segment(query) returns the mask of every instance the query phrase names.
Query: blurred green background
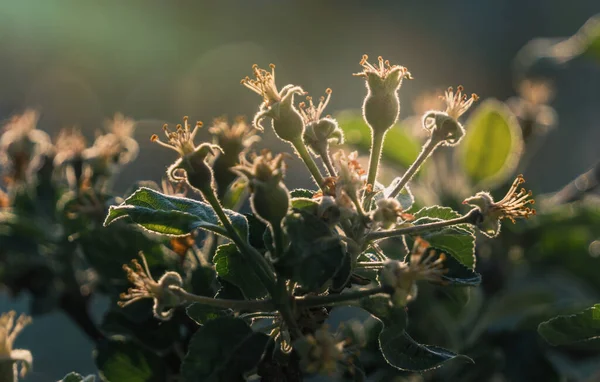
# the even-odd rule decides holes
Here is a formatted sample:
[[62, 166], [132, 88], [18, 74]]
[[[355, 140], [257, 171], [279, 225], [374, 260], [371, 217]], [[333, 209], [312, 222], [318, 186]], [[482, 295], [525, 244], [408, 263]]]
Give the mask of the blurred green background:
[[[359, 107], [365, 92], [363, 81], [350, 75], [360, 70], [358, 63], [362, 54], [381, 55], [392, 62], [408, 67], [416, 80], [404, 83], [401, 91], [402, 117], [410, 113], [412, 101], [421, 93], [460, 84], [484, 98], [493, 97], [503, 100], [515, 94], [511, 62], [520, 48], [534, 37], [571, 36], [591, 15], [600, 12], [598, 0], [571, 0], [566, 7], [563, 0], [425, 1], [265, 1], [104, 1], [4, 0], [0, 2], [0, 118], [6, 118], [30, 106], [41, 111], [40, 128], [55, 136], [61, 127], [80, 126], [89, 139], [116, 111], [140, 121], [135, 134], [141, 145], [140, 157], [120, 174], [117, 188], [122, 191], [135, 180], [148, 179], [159, 180], [173, 156], [149, 142], [149, 136], [158, 131], [164, 122], [178, 123], [183, 115], [209, 123], [216, 116], [252, 115], [260, 99], [240, 85], [239, 80], [250, 73], [251, 64], [277, 64], [278, 85], [293, 83], [318, 96], [329, 86], [334, 90], [329, 112]], [[559, 116], [559, 127], [552, 132], [525, 174], [530, 186], [540, 193], [556, 190], [597, 162], [600, 137], [600, 72], [596, 64], [577, 59], [553, 74], [557, 93], [553, 104]], [[17, 341], [17, 346], [29, 348], [34, 356], [34, 369], [27, 381], [56, 381], [74, 368], [81, 373], [94, 372], [90, 342], [58, 312], [37, 318]], [[26, 310], [27, 301], [2, 297], [0, 310]], [[307, 176], [288, 177], [290, 188], [306, 185]], [[273, 132], [267, 131], [261, 146], [274, 142]], [[304, 171], [299, 163], [292, 163], [289, 171]], [[101, 316], [103, 304], [98, 302], [96, 315]]]

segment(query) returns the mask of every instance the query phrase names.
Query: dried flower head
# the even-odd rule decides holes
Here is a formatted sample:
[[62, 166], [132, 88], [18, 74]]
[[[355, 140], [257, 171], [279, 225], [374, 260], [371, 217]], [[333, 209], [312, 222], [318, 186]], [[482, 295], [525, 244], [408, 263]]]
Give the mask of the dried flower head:
[[191, 131], [188, 122], [189, 118], [185, 116], [183, 125], [178, 124], [175, 131], [170, 131], [167, 124], [163, 125], [163, 129], [167, 138], [167, 142], [162, 142], [156, 134], [151, 136], [151, 141], [168, 148], [178, 153], [180, 157], [168, 168], [167, 175], [170, 181], [175, 182], [186, 182], [192, 187], [198, 190], [204, 189], [207, 187], [212, 187], [213, 179], [213, 172], [206, 162], [206, 159], [209, 154], [214, 156], [217, 151], [222, 152], [221, 146], [205, 143], [195, 146], [194, 139], [199, 129], [202, 125], [201, 121], [196, 122], [195, 127]]
[[276, 133], [282, 140], [289, 141], [301, 138], [304, 131], [304, 123], [300, 114], [293, 105], [293, 98], [295, 94], [304, 94], [302, 88], [290, 84], [278, 91], [275, 81], [275, 65], [270, 64], [271, 72], [265, 70], [260, 68], [255, 64], [252, 68], [255, 76], [254, 80], [247, 77], [241, 80], [241, 84], [258, 94], [263, 98], [263, 102], [253, 120], [253, 125], [260, 130], [264, 130], [261, 121], [268, 117], [272, 119], [274, 129]]
[[325, 108], [329, 102], [332, 92], [329, 87], [326, 91], [327, 96], [320, 97], [319, 102], [316, 106], [313, 102], [312, 97], [308, 96], [306, 98], [307, 101], [299, 103], [299, 110], [306, 126], [303, 138], [307, 145], [316, 156], [326, 156], [331, 142], [338, 145], [343, 143], [343, 132], [339, 127], [337, 121], [329, 115], [322, 117]]
[[39, 117], [38, 112], [31, 110], [27, 110], [23, 114], [14, 116], [10, 120], [4, 127], [4, 132], [0, 138], [0, 163], [4, 168], [7, 178], [14, 182], [24, 181], [31, 174], [35, 172], [41, 167], [44, 162], [43, 157], [51, 153], [53, 149], [50, 139], [47, 133], [36, 128]]
[[[28, 350], [20, 349], [13, 349], [15, 339], [20, 333], [24, 327], [31, 323], [31, 317], [21, 314], [15, 321], [16, 313], [14, 310], [0, 315], [0, 362], [1, 368], [0, 380], [9, 382], [17, 380], [17, 364], [21, 365], [20, 376], [25, 376], [26, 372], [31, 368], [32, 362], [32, 355]], [[5, 365], [6, 363], [13, 364], [7, 368]]]
[[384, 198], [377, 201], [376, 208], [371, 214], [375, 229], [379, 228], [388, 229], [397, 224], [399, 218], [406, 220], [410, 220], [415, 217], [409, 214], [404, 213], [399, 201], [393, 198]]
[[260, 155], [254, 155], [252, 162], [243, 159], [241, 164], [232, 168], [232, 171], [248, 179], [249, 188], [251, 192], [250, 200], [252, 209], [258, 217], [266, 223], [274, 225], [278, 225], [287, 214], [290, 203], [290, 197], [289, 192], [282, 180], [285, 173], [285, 154], [280, 153], [275, 156], [268, 150], [264, 149]]
[[190, 131], [189, 118], [186, 116], [183, 118], [184, 124], [178, 124], [175, 131], [170, 131], [167, 124], [163, 124], [163, 130], [167, 138], [167, 142], [164, 142], [159, 139], [158, 135], [155, 134], [151, 136], [151, 141], [175, 151], [182, 157], [192, 154], [196, 151], [196, 147], [194, 143], [194, 139], [198, 131], [203, 125], [202, 121], [197, 121], [193, 129]]
[[86, 140], [79, 128], [65, 128], [60, 130], [55, 143], [56, 154], [54, 158], [54, 163], [57, 167], [71, 162], [75, 160], [83, 158], [83, 153], [86, 148]]
[[314, 335], [310, 334], [306, 335], [302, 340], [298, 341], [294, 344], [294, 348], [299, 352], [301, 359], [300, 364], [302, 369], [311, 374], [316, 373], [332, 376], [338, 369], [338, 363], [343, 361], [345, 357], [343, 352], [345, 343], [345, 340], [340, 341], [333, 334], [329, 332], [327, 325], [325, 325], [315, 331]]
[[434, 110], [426, 113], [423, 118], [423, 127], [431, 133], [432, 139], [447, 146], [457, 145], [465, 133], [464, 128], [458, 119], [461, 116], [479, 99], [477, 95], [473, 93], [470, 97], [463, 93], [464, 89], [462, 86], [458, 86], [456, 93], [451, 86], [448, 88], [444, 96], [440, 96], [442, 100], [446, 103], [446, 108], [444, 112]]
[[123, 269], [126, 271], [128, 280], [135, 286], [128, 289], [127, 293], [122, 293], [120, 297], [122, 301], [117, 302], [120, 307], [125, 307], [137, 301], [148, 298], [153, 299], [154, 302], [153, 309], [154, 316], [158, 319], [163, 320], [168, 320], [172, 317], [175, 307], [181, 304], [181, 300], [175, 293], [170, 290], [170, 287], [183, 287], [183, 281], [180, 275], [176, 272], [168, 271], [156, 282], [152, 277], [146, 260], [142, 252], [140, 255], [143, 266], [134, 258], [131, 262], [131, 266], [123, 265]]
[[364, 54], [359, 64], [363, 67], [363, 72], [355, 73], [354, 76], [363, 77], [368, 80], [369, 90], [374, 91], [384, 88], [387, 90], [397, 90], [400, 86], [403, 79], [413, 79], [407, 68], [399, 65], [391, 65], [389, 60], [384, 60], [380, 55], [378, 58], [378, 65], [374, 65], [368, 62], [368, 55]]
[[552, 100], [554, 94], [554, 90], [550, 81], [541, 79], [524, 79], [518, 86], [519, 97], [513, 97], [508, 100], [507, 103], [511, 110], [517, 117], [521, 125], [524, 140], [527, 142], [532, 136], [545, 134], [548, 130], [552, 128], [557, 124], [558, 118], [554, 109], [547, 104]]
[[450, 87], [446, 91], [444, 96], [441, 96], [441, 99], [445, 101], [446, 105], [446, 112], [452, 119], [456, 120], [466, 112], [472, 105], [475, 102], [480, 98], [474, 93], [469, 97], [465, 94], [462, 93], [464, 90], [463, 86], [458, 86], [455, 93], [452, 87]]
[[358, 153], [355, 151], [346, 156], [343, 150], [338, 150], [333, 156], [334, 165], [337, 173], [336, 190], [345, 192], [350, 195], [355, 195], [366, 186], [366, 171], [363, 169], [358, 160]]
[[404, 78], [411, 79], [411, 75], [405, 67], [397, 65], [391, 65], [388, 60], [378, 57], [379, 65], [373, 65], [368, 62], [368, 56], [364, 54], [359, 64], [363, 67], [363, 71], [353, 75], [365, 78], [368, 92], [363, 104], [363, 115], [374, 134], [382, 135], [395, 124], [398, 118], [400, 110], [400, 101], [397, 93], [401, 85]]
[[135, 130], [136, 124], [135, 120], [126, 117], [120, 113], [116, 113], [112, 120], [108, 120], [105, 122], [107, 130], [111, 133], [123, 139], [132, 137]]
[[238, 117], [233, 124], [229, 124], [226, 118], [222, 117], [214, 119], [213, 126], [209, 127], [209, 131], [215, 138], [214, 143], [220, 146], [225, 154], [235, 160], [237, 160], [238, 156], [245, 153], [254, 143], [260, 141], [260, 137], [256, 135], [257, 131], [250, 126], [243, 117]]
[[448, 272], [443, 265], [445, 258], [445, 254], [441, 254], [436, 258], [436, 252], [430, 248], [428, 243], [421, 238], [417, 238], [410, 256], [408, 263], [394, 260], [389, 260], [381, 271], [380, 278], [382, 285], [389, 287], [392, 291], [392, 298], [395, 304], [402, 306], [416, 298], [417, 292], [417, 287], [416, 282], [422, 280], [437, 283], [444, 283], [443, 275]]
[[514, 223], [517, 218], [528, 218], [535, 214], [535, 210], [528, 206], [532, 205], [536, 202], [531, 198], [532, 193], [524, 188], [517, 189], [525, 180], [522, 175], [518, 175], [505, 196], [502, 200], [495, 202], [490, 194], [486, 192], [478, 192], [475, 196], [465, 199], [462, 203], [474, 206], [480, 210], [482, 216], [481, 220], [478, 224], [478, 228], [487, 236], [491, 237], [495, 237], [499, 234], [501, 226], [501, 220], [506, 218], [510, 220]]

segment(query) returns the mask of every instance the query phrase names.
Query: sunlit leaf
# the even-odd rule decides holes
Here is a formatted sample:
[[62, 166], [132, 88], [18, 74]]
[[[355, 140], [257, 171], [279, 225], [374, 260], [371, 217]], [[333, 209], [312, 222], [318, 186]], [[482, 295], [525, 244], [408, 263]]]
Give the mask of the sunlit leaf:
[[166, 367], [162, 360], [155, 354], [147, 350], [132, 342], [126, 341], [117, 338], [113, 338], [97, 346], [95, 354], [95, 361], [99, 371], [102, 380], [110, 382], [117, 381], [140, 382], [158, 382], [165, 381], [167, 372]]
[[552, 345], [565, 345], [594, 340], [597, 344], [598, 349], [600, 349], [600, 304], [597, 304], [592, 307], [575, 314], [558, 316], [541, 323], [538, 328], [538, 331], [542, 337]]
[[[198, 228], [214, 232], [226, 236], [228, 235], [211, 206], [206, 203], [186, 198], [166, 195], [147, 188], [140, 188], [119, 206], [111, 206], [104, 224], [108, 225], [119, 219], [128, 217], [134, 222], [148, 230], [157, 233], [172, 236], [184, 236]], [[248, 224], [246, 218], [242, 215], [233, 211], [224, 210], [234, 226], [243, 237], [248, 237]]]
[[[382, 159], [406, 168], [414, 161], [420, 151], [421, 147], [418, 141], [412, 137], [406, 128], [400, 124], [397, 124], [387, 131], [382, 153]], [[371, 141], [371, 134], [370, 130], [359, 111], [351, 110], [338, 113], [336, 117], [340, 126], [344, 132], [345, 141], [347, 144], [355, 146], [366, 152], [370, 149]]]
[[233, 243], [230, 243], [219, 246], [213, 259], [218, 276], [240, 288], [245, 297], [249, 299], [257, 299], [265, 296], [267, 291], [256, 274], [246, 258], [241, 254]]
[[507, 177], [512, 175], [518, 164], [523, 150], [523, 140], [521, 130], [515, 117], [504, 104], [496, 100], [486, 100], [478, 106], [465, 124], [466, 133], [462, 143], [456, 149], [456, 155], [463, 169], [473, 182], [480, 187], [490, 187], [505, 181]]

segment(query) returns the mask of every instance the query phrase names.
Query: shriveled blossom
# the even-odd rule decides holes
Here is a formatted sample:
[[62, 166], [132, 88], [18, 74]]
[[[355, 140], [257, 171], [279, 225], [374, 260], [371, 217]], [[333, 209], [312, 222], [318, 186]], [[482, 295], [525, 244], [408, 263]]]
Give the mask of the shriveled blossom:
[[436, 252], [429, 248], [429, 244], [423, 239], [417, 238], [408, 262], [393, 260], [388, 260], [380, 273], [380, 280], [383, 285], [391, 289], [392, 298], [395, 304], [402, 306], [416, 298], [418, 289], [416, 282], [422, 280], [437, 283], [444, 283], [443, 276], [448, 270], [444, 268], [445, 254], [441, 253], [435, 260]]
[[481, 220], [477, 225], [481, 232], [490, 237], [494, 237], [498, 236], [501, 226], [501, 220], [508, 219], [515, 223], [516, 218], [528, 218], [535, 214], [535, 210], [529, 207], [536, 202], [531, 198], [532, 192], [522, 188], [519, 191], [519, 186], [526, 181], [522, 175], [518, 175], [502, 200], [494, 202], [493, 197], [487, 192], [480, 192], [475, 195], [464, 200], [463, 204], [471, 205], [479, 209], [481, 213]]
[[163, 125], [163, 130], [167, 138], [167, 142], [162, 142], [156, 134], [151, 136], [151, 141], [170, 149], [178, 153], [179, 157], [167, 170], [168, 179], [174, 182], [188, 181], [191, 186], [199, 190], [206, 187], [212, 187], [212, 182], [213, 176], [212, 169], [206, 164], [206, 157], [210, 154], [214, 156], [217, 151], [221, 151], [220, 146], [206, 143], [195, 146], [194, 139], [198, 131], [203, 126], [202, 122], [197, 121], [193, 129], [190, 129], [189, 118], [185, 116], [183, 125], [178, 123], [174, 132], [169, 129], [167, 124]]
[[116, 171], [119, 167], [132, 161], [136, 158], [139, 151], [139, 146], [136, 140], [132, 136], [135, 126], [135, 121], [117, 113], [113, 119], [105, 122], [108, 132], [104, 134], [98, 134], [92, 146], [83, 151], [83, 155], [85, 159], [90, 165], [95, 173], [100, 173], [109, 175]]
[[37, 171], [44, 162], [43, 156], [51, 153], [53, 149], [50, 139], [47, 133], [36, 128], [39, 117], [38, 112], [31, 110], [27, 110], [23, 114], [14, 116], [10, 120], [4, 127], [4, 131], [0, 139], [0, 163], [4, 169], [6, 178], [13, 182], [24, 181], [30, 173]]
[[263, 150], [260, 155], [254, 155], [251, 162], [245, 159], [243, 159], [241, 164], [232, 168], [232, 171], [247, 178], [249, 187], [251, 194], [250, 200], [252, 209], [260, 219], [270, 224], [279, 224], [288, 212], [290, 200], [289, 192], [285, 185], [282, 181], [285, 174], [285, 154], [280, 153], [275, 156], [268, 150]]
[[550, 81], [541, 79], [523, 79], [518, 87], [519, 97], [510, 98], [507, 102], [507, 104], [520, 121], [524, 140], [527, 141], [533, 136], [543, 134], [556, 125], [558, 118], [554, 109], [547, 104], [552, 100], [554, 94], [554, 90]]
[[335, 335], [329, 332], [328, 327], [325, 325], [316, 330], [314, 334], [308, 334], [301, 340], [295, 343], [294, 346], [301, 358], [300, 363], [301, 368], [307, 372], [312, 374], [317, 373], [331, 376], [337, 372], [339, 363], [343, 361], [345, 357], [343, 350], [344, 350], [345, 340], [340, 341]]
[[464, 89], [462, 86], [458, 86], [456, 92], [450, 86], [441, 98], [446, 103], [446, 108], [444, 112], [435, 111], [431, 111], [425, 114], [423, 118], [423, 125], [425, 129], [431, 131], [432, 137], [443, 144], [450, 146], [457, 144], [465, 134], [464, 128], [458, 119], [480, 98], [474, 93], [469, 97], [463, 93]]
[[273, 127], [277, 135], [282, 139], [286, 141], [292, 141], [296, 139], [301, 139], [304, 129], [304, 123], [300, 114], [293, 104], [295, 94], [304, 94], [303, 88], [291, 84], [284, 87], [279, 91], [275, 83], [275, 64], [270, 64], [270, 72], [260, 68], [255, 64], [252, 68], [255, 78], [246, 77], [241, 80], [241, 84], [258, 94], [263, 98], [263, 102], [253, 120], [253, 125], [258, 129], [263, 130], [262, 121], [266, 118], [271, 118], [273, 122]]
[[[299, 103], [299, 110], [305, 124], [305, 130], [303, 138], [306, 144], [313, 153], [317, 156], [326, 157], [329, 153], [329, 144], [332, 143], [338, 145], [343, 143], [343, 132], [339, 127], [337, 121], [329, 115], [322, 117], [324, 110], [328, 104], [332, 93], [332, 91], [329, 87], [326, 91], [327, 96], [321, 96], [317, 105], [313, 101], [312, 97], [306, 96], [306, 102]], [[331, 168], [327, 169], [334, 175]], [[331, 165], [327, 160], [326, 165]]]
[[366, 182], [365, 178], [366, 172], [361, 166], [358, 160], [358, 154], [355, 150], [347, 156], [342, 149], [333, 154], [333, 159], [337, 174], [336, 190], [340, 192], [343, 191], [349, 195], [357, 195], [359, 191], [365, 187]]
[[397, 224], [399, 218], [406, 220], [412, 220], [412, 215], [404, 213], [400, 203], [395, 198], [385, 198], [377, 201], [376, 205], [376, 209], [372, 212], [371, 216], [374, 223], [374, 228], [379, 228], [388, 229]]
[[165, 273], [157, 282], [153, 279], [144, 255], [140, 252], [141, 264], [134, 258], [131, 262], [131, 266], [123, 265], [123, 269], [126, 271], [128, 280], [135, 286], [129, 288], [127, 292], [120, 295], [121, 301], [117, 302], [120, 307], [125, 307], [137, 301], [148, 298], [153, 299], [153, 313], [156, 318], [162, 320], [168, 320], [172, 317], [175, 307], [181, 303], [180, 299], [169, 289], [171, 286], [178, 287], [183, 287], [183, 282], [182, 277], [176, 272], [170, 271]]
[[240, 154], [244, 154], [254, 143], [258, 142], [261, 138], [255, 134], [258, 132], [250, 126], [243, 117], [236, 118], [233, 124], [229, 124], [226, 118], [221, 117], [214, 120], [213, 125], [209, 128], [209, 132], [215, 137], [215, 144], [218, 144], [222, 149], [225, 155], [236, 157]]
[[20, 333], [24, 327], [31, 323], [31, 317], [21, 314], [15, 321], [16, 313], [14, 310], [0, 315], [0, 380], [8, 382], [17, 381], [17, 365], [20, 365], [20, 375], [22, 378], [31, 367], [33, 359], [31, 354], [28, 350], [20, 349], [13, 349], [15, 339]]
[[409, 79], [413, 79], [407, 68], [399, 65], [391, 65], [389, 60], [384, 60], [380, 55], [378, 58], [378, 64], [374, 65], [368, 62], [368, 55], [364, 54], [359, 64], [363, 67], [363, 72], [355, 73], [354, 76], [363, 77], [368, 81], [369, 90], [376, 91], [381, 88], [385, 88], [385, 90], [397, 90], [400, 86], [404, 78]]

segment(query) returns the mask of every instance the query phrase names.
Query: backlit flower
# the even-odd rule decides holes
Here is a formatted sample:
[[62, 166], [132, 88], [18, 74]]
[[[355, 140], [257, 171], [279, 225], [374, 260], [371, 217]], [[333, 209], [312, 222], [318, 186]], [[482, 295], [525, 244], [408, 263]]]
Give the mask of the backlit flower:
[[8, 382], [17, 381], [17, 364], [20, 364], [21, 370], [20, 374], [22, 378], [31, 367], [32, 363], [32, 355], [28, 350], [20, 349], [13, 349], [15, 339], [20, 333], [24, 327], [31, 323], [31, 317], [21, 314], [15, 321], [16, 311], [11, 311], [0, 316], [0, 380]]
[[516, 218], [528, 218], [535, 214], [535, 210], [528, 206], [532, 205], [536, 202], [529, 197], [533, 194], [522, 187], [519, 191], [518, 188], [526, 180], [520, 174], [513, 183], [505, 196], [502, 200], [495, 202], [490, 194], [486, 192], [479, 192], [474, 196], [466, 199], [463, 203], [474, 206], [479, 209], [482, 215], [482, 219], [477, 225], [481, 232], [490, 237], [496, 237], [500, 231], [502, 219], [508, 219], [515, 223]]

